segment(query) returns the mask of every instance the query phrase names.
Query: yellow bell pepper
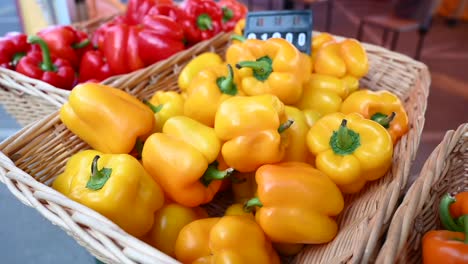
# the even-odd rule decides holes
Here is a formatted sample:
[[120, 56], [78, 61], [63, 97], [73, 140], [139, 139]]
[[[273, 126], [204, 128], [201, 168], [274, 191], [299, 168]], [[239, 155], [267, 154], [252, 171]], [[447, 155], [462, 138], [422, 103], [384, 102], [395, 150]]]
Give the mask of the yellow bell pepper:
[[338, 78], [331, 76], [320, 74], [311, 74], [310, 82], [304, 86], [303, 95], [299, 101], [294, 105], [302, 110], [309, 109], [314, 110], [323, 115], [340, 111], [341, 102], [348, 96], [348, 88], [344, 81]]
[[334, 42], [335, 40], [333, 36], [331, 34], [327, 33], [321, 33], [313, 36], [311, 46], [311, 54], [310, 58], [311, 58], [312, 67], [311, 69], [313, 73], [315, 71], [314, 67], [318, 52], [323, 45], [328, 42]]
[[201, 54], [189, 61], [189, 63], [185, 66], [183, 68], [179, 74], [178, 79], [178, 85], [181, 91], [187, 91], [188, 87], [189, 87], [191, 82], [196, 75], [202, 70], [214, 66], [219, 65], [223, 63], [222, 57], [217, 54], [213, 52], [206, 52]]
[[154, 212], [164, 205], [164, 195], [162, 189], [147, 173], [138, 160], [127, 154], [106, 154], [93, 150], [84, 150], [73, 155], [67, 162], [64, 172], [54, 180], [52, 187], [71, 199], [88, 207], [108, 218], [130, 234], [138, 237], [143, 235], [150, 230], [154, 220]]
[[289, 136], [289, 142], [287, 148], [285, 149], [285, 153], [284, 157], [281, 161], [291, 161], [306, 162], [309, 151], [306, 144], [306, 138], [309, 128], [305, 116], [303, 112], [297, 108], [290, 106], [285, 106], [285, 112], [287, 116], [288, 120], [294, 120], [294, 122], [291, 126], [286, 132]]
[[358, 90], [359, 88], [359, 79], [355, 77], [350, 75], [346, 75], [346, 76], [342, 78], [342, 80], [348, 88], [348, 93], [350, 94]]
[[216, 159], [219, 154], [221, 144], [213, 129], [185, 116], [177, 116], [169, 119], [163, 127], [163, 133], [155, 133], [148, 137], [144, 144], [142, 154], [142, 161], [144, 166], [147, 171], [161, 186], [170, 199], [184, 206], [193, 207], [210, 202], [219, 189], [221, 184], [221, 180], [229, 176], [234, 170], [230, 168], [223, 171], [218, 171]]
[[235, 176], [238, 180], [238, 182], [234, 183], [231, 185], [234, 198], [235, 203], [242, 203], [248, 200], [255, 195], [257, 189], [257, 185], [255, 181], [255, 172], [251, 172], [249, 173], [236, 173]]
[[245, 210], [249, 211], [258, 206], [255, 215], [257, 223], [261, 226], [266, 235], [275, 243], [310, 244], [318, 244], [330, 242], [337, 235], [338, 227], [334, 219], [344, 208], [344, 201], [343, 196], [337, 186], [323, 173], [308, 164], [300, 162], [287, 162], [281, 163], [264, 165], [257, 170], [255, 178], [258, 185], [258, 196], [245, 203]]
[[323, 115], [318, 111], [310, 109], [304, 109], [303, 112], [304, 116], [306, 120], [306, 122], [309, 128], [312, 127], [315, 122], [320, 119]]
[[383, 90], [381, 91], [372, 91], [367, 89], [363, 89], [354, 93], [347, 98], [346, 99], [341, 106], [341, 112], [348, 114], [354, 112], [359, 113], [368, 119], [371, 119], [377, 122], [387, 129], [392, 139], [394, 146], [402, 136], [407, 133], [409, 129], [408, 122], [408, 116], [402, 103], [396, 95], [388, 91]]
[[154, 223], [151, 229], [144, 239], [146, 242], [164, 253], [172, 257], [175, 257], [175, 246], [176, 240], [181, 229], [186, 225], [198, 219], [206, 218], [205, 216], [198, 213], [195, 209], [199, 210], [203, 210], [201, 207], [193, 208], [183, 206], [176, 203], [167, 203], [155, 213]]
[[244, 211], [244, 204], [242, 203], [234, 203], [227, 208], [224, 215], [228, 216], [231, 215], [231, 216], [235, 215], [240, 216], [244, 216], [250, 218], [250, 219], [255, 221], [255, 218], [252, 212], [248, 212]]
[[208, 126], [213, 127], [216, 112], [220, 103], [229, 98], [236, 95], [241, 94], [238, 88], [238, 80], [237, 75], [234, 75], [234, 71], [230, 64], [226, 65], [220, 64], [219, 66], [215, 66], [200, 72], [198, 74], [193, 80], [189, 87], [190, 91], [184, 107], [184, 115], [194, 119]]
[[288, 140], [288, 134], [283, 132], [294, 122], [286, 119], [284, 104], [275, 96], [269, 94], [248, 97], [240, 96], [232, 97], [221, 103], [216, 114], [214, 127], [216, 134], [221, 140], [225, 142], [222, 147], [221, 152], [226, 164], [240, 172], [251, 172], [264, 164], [279, 162], [283, 159]]
[[300, 99], [302, 92], [302, 87], [303, 83], [307, 82], [310, 76], [310, 62], [309, 57], [303, 54], [289, 42], [281, 38], [273, 38], [266, 40], [248, 39], [241, 43], [231, 45], [226, 52], [226, 63], [237, 66], [242, 89], [248, 96], [267, 94], [271, 94], [277, 96], [280, 100], [286, 104], [293, 104]]
[[369, 69], [369, 65], [366, 51], [358, 41], [354, 39], [344, 39], [340, 44], [340, 53], [341, 57], [346, 65], [347, 72], [348, 74], [357, 78], [360, 78], [366, 75]]
[[335, 41], [329, 41], [324, 44], [317, 52], [314, 67], [315, 72], [319, 74], [328, 75], [339, 78], [345, 77], [347, 71], [346, 64], [341, 56], [340, 51], [340, 44]]
[[143, 140], [152, 133], [155, 121], [152, 110], [143, 103], [131, 95], [121, 90], [105, 85], [94, 83], [87, 83], [78, 85], [72, 90], [66, 103], [60, 108], [60, 118], [67, 128], [93, 148], [104, 153], [113, 154], [122, 154], [130, 153], [133, 149], [138, 139]]
[[280, 261], [270, 242], [256, 222], [244, 216], [226, 216], [219, 218], [212, 218], [197, 220], [185, 226], [180, 232], [176, 242], [175, 253], [176, 259], [185, 264], [192, 263], [232, 263], [279, 264]]
[[342, 113], [334, 113], [325, 116], [318, 120], [310, 129], [307, 136], [307, 144], [309, 149], [316, 157], [316, 167], [328, 175], [340, 188], [345, 193], [355, 193], [362, 189], [366, 182], [376, 180], [385, 175], [392, 163], [393, 149], [391, 137], [384, 127], [374, 121], [363, 118], [359, 113], [353, 113], [346, 115]]
[[244, 34], [244, 30], [246, 21], [244, 17], [243, 19], [240, 19], [236, 24], [234, 29], [234, 33], [238, 35], [243, 36]]
[[161, 132], [164, 125], [167, 120], [172, 117], [182, 115], [184, 114], [184, 99], [181, 94], [174, 91], [157, 91], [152, 97], [149, 101], [144, 101], [151, 109], [154, 113], [155, 121], [155, 126], [153, 132]]

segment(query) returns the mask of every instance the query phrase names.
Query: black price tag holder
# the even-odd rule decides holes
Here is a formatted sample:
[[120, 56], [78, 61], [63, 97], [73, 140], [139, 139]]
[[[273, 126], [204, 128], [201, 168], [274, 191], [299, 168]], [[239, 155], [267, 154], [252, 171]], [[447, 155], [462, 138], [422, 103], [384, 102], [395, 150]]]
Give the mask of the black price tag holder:
[[311, 51], [311, 41], [313, 25], [313, 19], [312, 10], [288, 10], [280, 11], [276, 10], [274, 11], [267, 11], [249, 12], [246, 17], [246, 24], [244, 30], [244, 37], [248, 39], [260, 39], [265, 40], [271, 38], [283, 38], [285, 39], [294, 45], [301, 51], [310, 55]]

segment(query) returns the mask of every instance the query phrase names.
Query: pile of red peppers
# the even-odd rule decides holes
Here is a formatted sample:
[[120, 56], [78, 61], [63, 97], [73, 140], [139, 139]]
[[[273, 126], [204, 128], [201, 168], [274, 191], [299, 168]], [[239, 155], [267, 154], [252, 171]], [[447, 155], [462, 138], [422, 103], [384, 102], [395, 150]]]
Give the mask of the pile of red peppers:
[[79, 83], [92, 81], [99, 82], [113, 75], [124, 74], [140, 69], [167, 58], [197, 43], [211, 38], [221, 32], [228, 32], [233, 30], [236, 22], [245, 17], [248, 10], [244, 4], [235, 0], [222, 0], [218, 2], [211, 0], [186, 0], [180, 5], [170, 0], [128, 0], [127, 11], [97, 28], [94, 32], [89, 34], [68, 25], [51, 26], [40, 31], [34, 36], [30, 36], [20, 33], [9, 33], [0, 39], [0, 66], [16, 71], [30, 77], [44, 81], [56, 87], [69, 90]]

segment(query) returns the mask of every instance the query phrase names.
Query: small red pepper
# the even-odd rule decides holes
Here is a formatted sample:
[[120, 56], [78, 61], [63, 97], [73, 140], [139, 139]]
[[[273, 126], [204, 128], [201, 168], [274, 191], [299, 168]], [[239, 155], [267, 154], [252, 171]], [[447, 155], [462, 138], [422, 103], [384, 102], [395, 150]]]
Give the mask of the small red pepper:
[[181, 26], [168, 17], [159, 15], [146, 15], [143, 19], [141, 24], [135, 25], [130, 25], [124, 23], [115, 25], [106, 30], [103, 47], [100, 47], [109, 64], [111, 71], [117, 74], [121, 74], [131, 72], [164, 59], [184, 49], [184, 35]]
[[94, 82], [99, 82], [108, 78], [113, 75], [112, 71], [110, 69], [109, 65], [106, 60], [102, 54], [100, 50], [90, 50], [85, 53], [82, 58], [79, 69], [79, 83], [86, 82], [91, 80]]
[[132, 24], [136, 24], [141, 23], [143, 18], [148, 14], [150, 9], [155, 6], [162, 4], [167, 4], [172, 5], [174, 1], [170, 0], [129, 0], [127, 4], [127, 8], [126, 12], [125, 17], [128, 22]]
[[248, 11], [248, 9], [243, 3], [236, 0], [222, 0], [218, 2], [218, 5], [222, 8], [223, 16], [222, 20], [223, 24], [223, 30], [227, 32], [232, 31], [235, 27], [238, 21], [241, 19], [245, 18], [246, 15]]
[[48, 83], [58, 88], [68, 89], [72, 89], [75, 84], [76, 79], [74, 70], [69, 62], [61, 58], [52, 58], [48, 46], [44, 40], [37, 36], [30, 36], [27, 41], [32, 44], [38, 44], [40, 47], [42, 52], [34, 50], [31, 51], [18, 62], [16, 69], [16, 71], [32, 78], [38, 79]]
[[51, 26], [44, 29], [36, 34], [43, 39], [47, 44], [52, 55], [69, 61], [72, 66], [77, 69], [80, 63], [81, 56], [83, 55], [85, 51], [92, 49], [87, 33], [77, 30], [70, 26], [58, 25], [60, 26]]
[[10, 32], [0, 39], [0, 67], [4, 67], [13, 70], [15, 69], [17, 64], [22, 57], [26, 55], [31, 49], [31, 45], [27, 41], [27, 35], [22, 33], [14, 32]]
[[184, 2], [182, 7], [185, 11], [192, 19], [192, 23], [197, 33], [196, 43], [198, 42], [209, 39], [217, 34], [222, 31], [222, 21], [223, 13], [220, 7], [212, 0], [188, 0]]

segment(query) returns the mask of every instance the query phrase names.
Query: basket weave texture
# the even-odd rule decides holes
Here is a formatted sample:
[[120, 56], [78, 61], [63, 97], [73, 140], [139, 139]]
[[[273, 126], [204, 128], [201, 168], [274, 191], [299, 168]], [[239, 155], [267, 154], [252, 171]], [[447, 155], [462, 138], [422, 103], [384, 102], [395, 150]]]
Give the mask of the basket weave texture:
[[449, 193], [454, 194], [468, 190], [468, 122], [459, 126], [456, 131], [452, 130], [448, 131], [442, 141], [434, 150], [426, 161], [417, 180], [413, 184], [407, 193], [402, 203], [398, 208], [391, 222], [385, 243], [380, 251], [377, 259], [379, 263], [421, 263], [421, 244], [422, 238], [427, 231], [434, 230], [442, 228], [439, 218], [438, 211], [439, 204], [441, 199], [444, 194]]
[[[0, 179], [17, 198], [25, 204], [35, 208], [46, 218], [64, 230], [97, 257], [107, 263], [175, 263], [175, 261], [137, 239], [127, 234], [114, 224], [96, 212], [71, 200], [49, 187], [56, 176], [63, 171], [67, 158], [79, 151], [90, 147], [63, 126], [56, 112], [26, 127], [0, 144]], [[405, 105], [410, 121], [410, 130], [395, 147], [393, 164], [387, 175], [368, 185], [359, 193], [345, 197], [345, 209], [337, 219], [340, 229], [336, 239], [325, 245], [311, 245], [305, 248], [293, 259], [287, 262], [304, 263], [365, 263], [373, 261], [380, 246], [383, 233], [387, 228], [408, 179], [411, 164], [415, 157], [424, 123], [424, 118], [429, 90], [430, 77], [426, 66], [408, 57], [377, 46], [364, 44], [370, 63], [370, 72], [361, 81], [361, 86], [376, 90], [388, 90], [397, 94]], [[163, 62], [127, 75], [107, 79], [104, 83], [124, 90], [141, 99], [149, 99], [156, 90], [177, 90], [177, 73], [195, 56], [206, 51], [213, 51], [223, 55], [229, 44], [229, 34], [221, 34], [209, 41], [202, 43], [193, 49], [181, 52]], [[210, 215], [217, 215], [223, 212], [223, 197], [219, 197], [208, 206]]]

